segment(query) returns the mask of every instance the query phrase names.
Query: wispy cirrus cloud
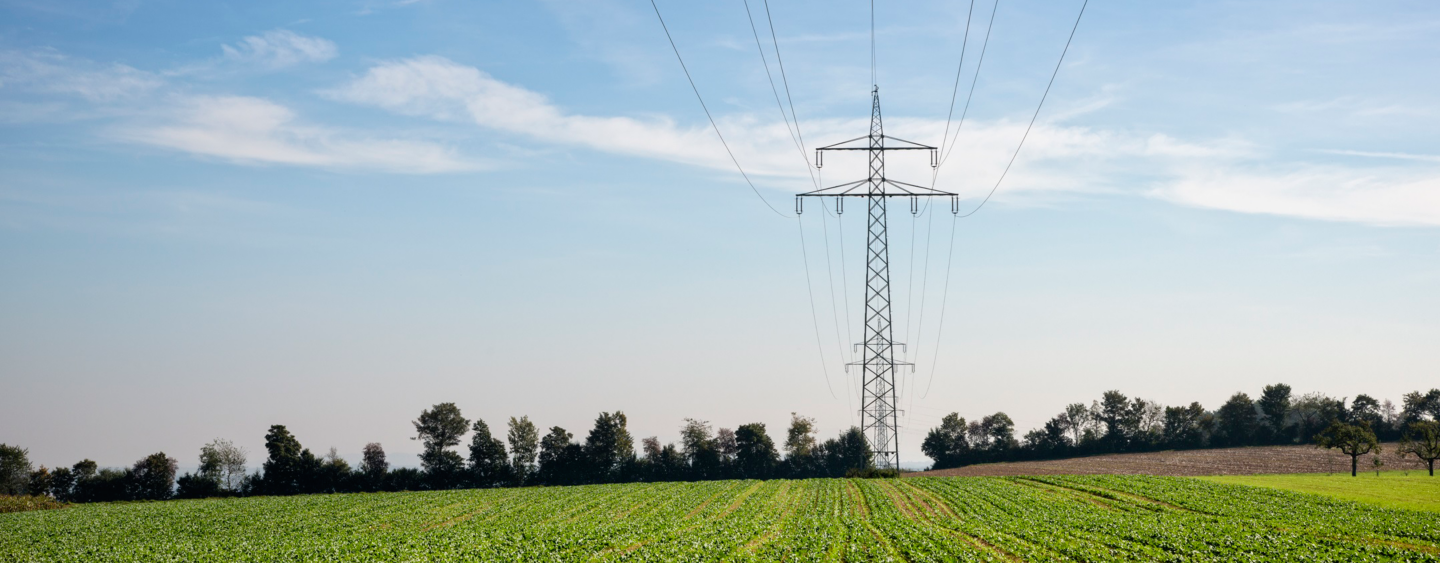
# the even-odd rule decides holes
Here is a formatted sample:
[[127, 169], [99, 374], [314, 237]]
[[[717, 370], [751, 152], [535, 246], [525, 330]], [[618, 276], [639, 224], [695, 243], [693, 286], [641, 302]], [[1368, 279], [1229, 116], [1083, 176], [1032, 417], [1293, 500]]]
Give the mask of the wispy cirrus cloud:
[[307, 63], [325, 62], [338, 56], [338, 48], [334, 43], [326, 39], [301, 35], [288, 30], [278, 29], [243, 38], [237, 45], [223, 45], [222, 49], [225, 59], [234, 62], [257, 65], [268, 69], [280, 69]]
[[113, 102], [150, 93], [164, 85], [164, 80], [153, 73], [116, 63], [104, 64], [70, 57], [51, 51], [43, 50], [30, 52], [10, 51], [0, 52], [0, 87], [24, 89], [36, 93], [74, 95], [93, 102]]
[[469, 171], [483, 168], [479, 163], [462, 158], [452, 150], [431, 142], [373, 137], [364, 133], [304, 123], [289, 108], [265, 99], [239, 96], [188, 97], [178, 101], [176, 111], [159, 124], [121, 127], [114, 133], [117, 139], [246, 164], [273, 164], [425, 174]]

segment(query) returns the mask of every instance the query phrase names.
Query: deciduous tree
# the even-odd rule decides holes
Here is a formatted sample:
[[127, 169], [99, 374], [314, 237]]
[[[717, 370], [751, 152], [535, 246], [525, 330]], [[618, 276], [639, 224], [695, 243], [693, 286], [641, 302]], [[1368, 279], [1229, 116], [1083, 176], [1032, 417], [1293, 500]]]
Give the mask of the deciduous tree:
[[510, 417], [507, 437], [510, 448], [512, 468], [518, 482], [523, 484], [531, 478], [535, 471], [535, 466], [539, 448], [539, 437], [535, 426], [525, 415], [518, 419]]
[[138, 500], [164, 500], [172, 497], [178, 463], [163, 453], [159, 452], [138, 460], [130, 471], [129, 478], [131, 489], [131, 498]]
[[772, 477], [779, 460], [779, 456], [772, 440], [767, 434], [763, 423], [752, 423], [742, 425], [734, 432], [736, 466], [740, 477], [746, 479], [766, 479]]
[[633, 460], [635, 455], [634, 450], [633, 439], [627, 428], [627, 419], [623, 412], [617, 411], [614, 414], [603, 412], [596, 418], [594, 425], [586, 439], [584, 449], [591, 480], [595, 482], [613, 482], [619, 480], [622, 468]]
[[1426, 462], [1429, 470], [1429, 475], [1433, 477], [1435, 460], [1440, 459], [1440, 422], [1432, 421], [1418, 421], [1410, 423], [1402, 440], [1399, 453], [1404, 454], [1411, 454]]
[[478, 417], [473, 424], [471, 442], [469, 448], [469, 458], [471, 478], [474, 485], [483, 488], [498, 487], [510, 481], [509, 463], [504, 444], [500, 439], [493, 437], [486, 423]]
[[943, 417], [939, 426], [930, 430], [921, 444], [922, 453], [931, 458], [933, 469], [942, 469], [956, 467], [964, 463], [965, 457], [969, 454], [970, 446], [967, 436], [967, 422], [956, 413], [951, 413]]
[[432, 487], [438, 489], [454, 488], [464, 483], [463, 474], [464, 460], [459, 454], [448, 449], [460, 445], [461, 439], [468, 429], [469, 421], [463, 417], [456, 404], [447, 402], [434, 405], [431, 409], [424, 410], [418, 419], [412, 422], [417, 434], [414, 438], [422, 442], [421, 464]]
[[1334, 420], [1316, 439], [1318, 446], [1329, 449], [1335, 448], [1352, 457], [1352, 476], [1357, 475], [1358, 457], [1371, 453], [1379, 454], [1382, 450], [1375, 435], [1367, 422], [1362, 421], [1352, 424]]

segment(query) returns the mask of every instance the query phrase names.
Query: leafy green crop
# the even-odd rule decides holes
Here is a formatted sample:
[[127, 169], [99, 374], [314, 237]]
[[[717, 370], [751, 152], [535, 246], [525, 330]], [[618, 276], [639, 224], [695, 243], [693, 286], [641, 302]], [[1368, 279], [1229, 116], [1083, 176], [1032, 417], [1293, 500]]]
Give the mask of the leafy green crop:
[[933, 561], [1440, 561], [1440, 513], [1394, 510], [1303, 494], [1177, 478], [1124, 476], [1046, 477], [1022, 478], [926, 478], [880, 480], [736, 481], [255, 498], [73, 506], [64, 510], [0, 515], [0, 561], [83, 561], [87, 562], [216, 561]]

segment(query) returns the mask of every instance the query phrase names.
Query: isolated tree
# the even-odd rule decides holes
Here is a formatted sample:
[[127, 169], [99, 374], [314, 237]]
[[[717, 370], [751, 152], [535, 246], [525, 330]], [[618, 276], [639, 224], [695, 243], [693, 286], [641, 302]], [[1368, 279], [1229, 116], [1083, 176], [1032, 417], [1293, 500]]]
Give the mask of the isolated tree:
[[434, 405], [431, 409], [424, 410], [418, 419], [412, 422], [417, 434], [414, 438], [422, 442], [421, 464], [432, 487], [439, 489], [454, 488], [462, 483], [464, 460], [459, 454], [448, 449], [460, 445], [461, 439], [468, 429], [469, 421], [464, 418], [455, 404], [446, 402]]
[[164, 500], [172, 497], [178, 463], [163, 453], [159, 452], [138, 460], [130, 471], [131, 497], [138, 500]]
[[779, 461], [779, 455], [762, 422], [741, 425], [734, 433], [735, 451], [735, 463], [741, 478], [748, 479], [765, 479], [771, 477]]
[[501, 486], [510, 480], [508, 457], [502, 440], [493, 437], [487, 424], [477, 417], [472, 427], [473, 431], [469, 448], [470, 476], [475, 486], [486, 488]]
[[967, 436], [967, 425], [965, 420], [956, 413], [950, 413], [942, 418], [940, 426], [931, 429], [923, 440], [921, 448], [923, 453], [932, 459], [932, 469], [942, 469], [961, 466], [970, 450], [970, 446]]
[[603, 412], [596, 418], [594, 426], [585, 440], [584, 451], [592, 482], [613, 482], [619, 479], [622, 468], [635, 459], [633, 439], [626, 427], [627, 419], [623, 412], [617, 411], [614, 414]]
[[1292, 389], [1289, 385], [1281, 383], [1265, 386], [1260, 397], [1256, 402], [1263, 416], [1263, 422], [1268, 431], [1269, 443], [1280, 442], [1287, 440], [1286, 430], [1287, 426], [1286, 420], [1290, 410]]
[[28, 457], [28, 450], [15, 446], [0, 443], [0, 495], [21, 495], [25, 494], [32, 467]]
[[1418, 421], [1410, 423], [1403, 437], [1399, 452], [1401, 454], [1412, 454], [1428, 464], [1429, 475], [1433, 477], [1435, 461], [1440, 458], [1440, 422], [1432, 421]]
[[1253, 444], [1259, 425], [1259, 415], [1255, 405], [1248, 395], [1242, 392], [1234, 395], [1217, 411], [1219, 430], [1225, 445], [1234, 446], [1245, 446]]
[[241, 484], [246, 476], [247, 451], [227, 440], [217, 438], [201, 448], [199, 473], [202, 477], [214, 480], [220, 490], [228, 492], [238, 492]]
[[507, 437], [510, 448], [512, 468], [518, 482], [523, 483], [528, 481], [535, 472], [535, 466], [539, 448], [539, 437], [535, 426], [525, 415], [518, 419], [511, 417], [509, 421], [509, 426]]
[[1317, 446], [1329, 449], [1339, 449], [1344, 453], [1352, 457], [1352, 476], [1357, 475], [1358, 457], [1371, 453], [1380, 454], [1382, 450], [1375, 435], [1368, 424], [1363, 421], [1353, 424], [1342, 422], [1337, 419], [1316, 437]]

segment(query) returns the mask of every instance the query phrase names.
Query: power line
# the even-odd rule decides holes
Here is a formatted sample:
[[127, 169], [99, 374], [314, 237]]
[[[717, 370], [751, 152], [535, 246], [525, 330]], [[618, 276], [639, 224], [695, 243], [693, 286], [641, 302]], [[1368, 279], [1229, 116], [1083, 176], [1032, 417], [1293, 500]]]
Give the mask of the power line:
[[808, 248], [805, 242], [803, 224], [798, 213], [795, 217], [802, 247], [802, 259], [805, 267], [807, 292], [812, 315], [812, 323], [816, 337], [817, 349], [821, 358], [822, 371], [829, 391], [833, 398], [837, 398], [831, 385], [822, 344], [815, 307], [810, 272], [808, 268]]
[[[762, 64], [764, 68], [778, 108], [787, 127], [787, 131], [805, 163], [805, 167], [816, 190], [822, 187], [816, 178], [802, 142], [797, 134], [798, 128], [798, 117], [796, 117], [796, 127], [792, 129], [790, 116], [786, 114], [785, 108], [779, 97], [778, 91], [768, 65], [768, 59], [765, 55], [751, 12], [748, 5], [748, 0], [743, 0], [749, 22], [757, 45], [757, 49], [762, 59]], [[779, 57], [777, 41], [776, 46], [777, 60]], [[772, 25], [772, 37], [773, 35], [773, 23]]]
[[948, 148], [942, 144], [940, 161], [935, 169], [938, 176], [938, 168], [943, 165], [953, 151], [953, 144], [958, 141], [959, 132], [967, 115], [973, 96], [985, 55], [988, 49], [988, 40], [993, 29], [993, 25], [998, 8], [999, 0], [995, 0], [993, 5], [981, 51], [963, 111], [962, 116], [957, 126], [955, 140], [951, 141]]
[[652, 6], [660, 22], [670, 44], [703, 110], [730, 158], [756, 196], [773, 212], [784, 219], [791, 216], [779, 211], [763, 197], [745, 172], [725, 140], [703, 99], [695, 83], [684, 62], [659, 10], [655, 0], [651, 0]]
[[1040, 112], [1071, 44], [1074, 36], [1088, 4], [1088, 0], [1084, 0], [1069, 37], [1040, 101], [1024, 134], [1006, 167], [997, 181], [985, 198], [975, 209], [963, 215], [955, 216], [952, 220], [952, 228], [949, 255], [947, 262], [944, 299], [942, 297], [941, 314], [937, 328], [936, 351], [932, 358], [932, 366], [925, 395], [927, 396], [931, 385], [938, 360], [939, 342], [943, 330], [950, 275], [950, 264], [953, 257], [955, 225], [959, 218], [968, 217], [979, 211], [986, 204], [996, 191], [1013, 164]]
[[1062, 65], [1087, 5], [1089, 0], [1085, 0], [1073, 26], [1065, 46], [1039, 103], [1017, 147], [1002, 173], [995, 184], [985, 198], [976, 208], [960, 217], [968, 217], [979, 211], [990, 199], [998, 188], [1016, 159], [1039, 114]]
[[[804, 146], [803, 134], [800, 129], [800, 122], [794, 108], [793, 102], [780, 50], [778, 45], [778, 41], [768, 5], [768, 0], [763, 0], [765, 5], [767, 20], [771, 33], [775, 52], [779, 68], [782, 75], [782, 83], [786, 92], [786, 98], [790, 108], [790, 112], [795, 124], [795, 130], [801, 145]], [[809, 165], [808, 152], [803, 155], [806, 159], [807, 167]]]
[[[966, 26], [962, 42], [962, 49], [954, 83], [952, 87], [952, 96], [947, 114], [947, 119], [941, 145], [942, 149], [946, 146], [949, 136], [949, 130], [954, 107], [958, 92], [958, 86], [962, 73], [966, 50], [968, 46], [968, 35], [973, 15], [974, 0], [971, 0], [967, 14]], [[938, 177], [939, 162], [932, 174], [932, 189]], [[970, 100], [967, 95], [967, 108]], [[927, 198], [927, 207], [930, 202]], [[987, 32], [987, 45], [988, 43], [988, 30]], [[977, 80], [978, 78], [978, 65], [977, 67]], [[992, 12], [992, 23], [993, 21], [993, 10]], [[971, 92], [973, 96], [973, 87]]]

